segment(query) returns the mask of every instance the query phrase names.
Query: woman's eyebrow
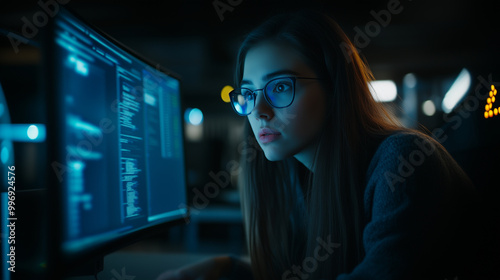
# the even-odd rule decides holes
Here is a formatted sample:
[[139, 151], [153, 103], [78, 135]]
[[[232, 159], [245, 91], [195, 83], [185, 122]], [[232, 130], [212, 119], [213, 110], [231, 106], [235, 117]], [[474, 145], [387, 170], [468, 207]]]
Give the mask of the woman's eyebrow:
[[[298, 73], [292, 70], [279, 70], [267, 74], [262, 77], [262, 81], [267, 81], [275, 77], [283, 75], [287, 75], [298, 76]], [[241, 85], [244, 85], [253, 84], [250, 80], [242, 80]]]

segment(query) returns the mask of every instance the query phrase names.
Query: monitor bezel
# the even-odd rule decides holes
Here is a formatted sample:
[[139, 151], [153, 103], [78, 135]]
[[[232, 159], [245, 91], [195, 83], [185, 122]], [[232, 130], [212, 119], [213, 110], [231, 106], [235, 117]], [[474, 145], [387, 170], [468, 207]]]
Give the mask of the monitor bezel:
[[47, 183], [49, 201], [48, 237], [49, 249], [47, 253], [47, 275], [52, 279], [57, 279], [66, 275], [72, 275], [72, 271], [76, 271], [86, 262], [95, 260], [99, 261], [106, 255], [114, 252], [148, 237], [163, 233], [173, 226], [177, 226], [189, 222], [190, 216], [190, 211], [187, 200], [188, 196], [187, 187], [187, 172], [184, 173], [186, 205], [186, 214], [173, 220], [147, 226], [136, 231], [125, 234], [115, 239], [101, 243], [76, 253], [65, 253], [62, 246], [63, 241], [62, 234], [63, 230], [62, 201], [62, 196], [61, 192], [63, 185], [58, 179], [50, 163], [64, 162], [65, 155], [60, 148], [63, 144], [65, 123], [63, 113], [58, 109], [64, 106], [62, 94], [57, 93], [56, 80], [57, 70], [54, 64], [56, 46], [54, 41], [56, 20], [65, 15], [72, 17], [122, 50], [154, 69], [178, 80], [180, 91], [180, 115], [182, 139], [182, 151], [184, 170], [186, 171], [186, 142], [182, 114], [183, 107], [182, 80], [180, 75], [163, 67], [133, 50], [83, 18], [79, 14], [67, 7], [59, 7], [62, 9], [50, 21], [45, 31], [42, 46], [42, 63], [44, 71], [42, 75], [45, 82], [47, 106], [47, 142], [48, 146]]

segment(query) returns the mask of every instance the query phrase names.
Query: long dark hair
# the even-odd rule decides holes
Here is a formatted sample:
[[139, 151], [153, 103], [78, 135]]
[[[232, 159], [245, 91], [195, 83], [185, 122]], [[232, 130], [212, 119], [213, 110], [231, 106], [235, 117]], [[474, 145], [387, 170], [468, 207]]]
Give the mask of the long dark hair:
[[[240, 178], [242, 209], [244, 216], [246, 237], [255, 279], [280, 279], [295, 266], [300, 266], [309, 261], [308, 279], [333, 278], [340, 273], [351, 271], [363, 258], [362, 231], [365, 223], [363, 215], [363, 195], [367, 165], [378, 142], [389, 134], [402, 128], [380, 103], [376, 103], [368, 89], [368, 82], [373, 79], [371, 72], [350, 41], [333, 19], [322, 13], [314, 11], [302, 11], [274, 16], [252, 31], [243, 42], [238, 53], [235, 82], [238, 87], [242, 79], [246, 53], [253, 47], [265, 41], [286, 44], [299, 52], [316, 75], [323, 78], [322, 85], [327, 93], [327, 120], [320, 139], [313, 166], [314, 173], [310, 173], [294, 158], [273, 162], [267, 160], [261, 150], [241, 151], [243, 171]], [[325, 260], [312, 260], [321, 241], [338, 244]], [[299, 193], [302, 188], [306, 207], [301, 211]], [[256, 141], [251, 129], [247, 129], [247, 140]]]

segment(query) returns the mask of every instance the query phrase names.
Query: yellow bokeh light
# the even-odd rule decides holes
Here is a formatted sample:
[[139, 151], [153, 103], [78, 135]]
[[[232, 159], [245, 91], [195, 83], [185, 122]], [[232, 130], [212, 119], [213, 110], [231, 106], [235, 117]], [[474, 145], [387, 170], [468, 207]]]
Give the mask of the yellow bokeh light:
[[222, 89], [221, 93], [221, 97], [222, 99], [225, 103], [229, 103], [230, 101], [229, 93], [235, 88], [231, 87], [233, 86], [227, 85]]
[[496, 100], [497, 88], [496, 90], [495, 85], [492, 84], [491, 87], [491, 91], [489, 91], [489, 96], [486, 101], [487, 101], [487, 104], [485, 106], [484, 118], [486, 119], [491, 118], [494, 116], [496, 116], [500, 115], [500, 107], [494, 108], [493, 110], [493, 102], [494, 104]]

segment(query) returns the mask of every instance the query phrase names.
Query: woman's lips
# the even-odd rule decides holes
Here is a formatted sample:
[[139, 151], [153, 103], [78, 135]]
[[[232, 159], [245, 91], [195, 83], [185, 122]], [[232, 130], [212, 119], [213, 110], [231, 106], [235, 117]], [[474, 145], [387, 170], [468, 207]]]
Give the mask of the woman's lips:
[[259, 141], [264, 144], [267, 143], [274, 141], [280, 138], [281, 137], [281, 133], [278, 132], [269, 128], [261, 128], [259, 131]]

